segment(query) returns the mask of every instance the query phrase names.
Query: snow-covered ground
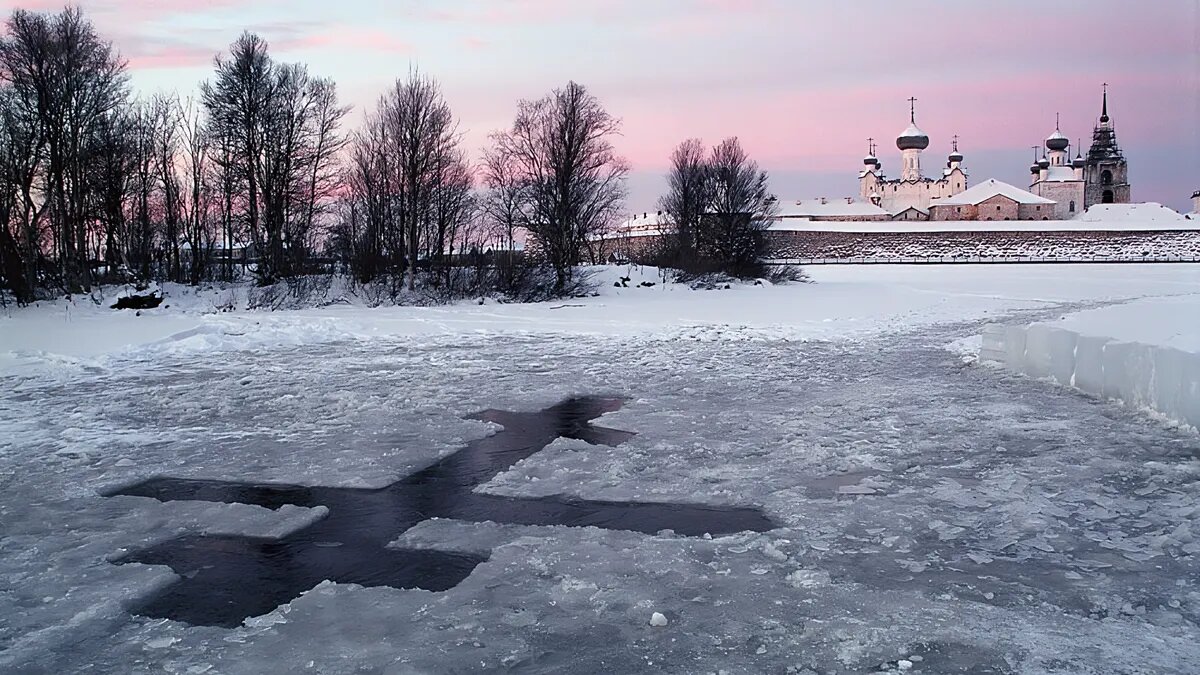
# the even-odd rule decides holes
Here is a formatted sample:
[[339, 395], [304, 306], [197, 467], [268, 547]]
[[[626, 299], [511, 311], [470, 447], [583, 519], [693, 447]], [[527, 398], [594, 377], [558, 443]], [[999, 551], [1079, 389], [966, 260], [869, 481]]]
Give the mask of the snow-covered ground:
[[[0, 320], [0, 451], [0, 671], [45, 673], [480, 672], [871, 672], [884, 668], [923, 672], [1192, 673], [1200, 662], [1200, 441], [1193, 435], [1128, 410], [1035, 380], [965, 364], [944, 345], [973, 336], [985, 321], [1030, 323], [1137, 298], [1166, 298], [1194, 309], [1200, 293], [1200, 268], [1182, 265], [1020, 266], [812, 267], [814, 283], [695, 292], [675, 285], [614, 289], [611, 269], [599, 297], [542, 304], [369, 309], [342, 305], [294, 311], [212, 313], [227, 291], [167, 298], [171, 308], [134, 314], [63, 301], [17, 310]], [[761, 506], [780, 528], [708, 539], [579, 528], [426, 520], [391, 544], [490, 554], [461, 585], [442, 593], [325, 584], [237, 629], [202, 627], [130, 615], [123, 607], [174, 579], [167, 567], [110, 564], [120, 554], [188, 532], [280, 535], [322, 516], [320, 510], [98, 496], [102, 490], [155, 475], [356, 487], [383, 486], [493, 429], [463, 416], [481, 409], [536, 410], [575, 394], [624, 395], [628, 403], [599, 424], [639, 434], [616, 448], [560, 439], [479, 489], [496, 494]]]

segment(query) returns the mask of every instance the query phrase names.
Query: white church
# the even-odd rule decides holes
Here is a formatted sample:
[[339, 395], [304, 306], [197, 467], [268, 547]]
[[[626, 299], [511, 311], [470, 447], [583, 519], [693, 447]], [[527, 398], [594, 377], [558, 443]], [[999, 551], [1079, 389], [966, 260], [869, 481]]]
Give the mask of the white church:
[[910, 100], [910, 125], [897, 137], [896, 144], [901, 153], [901, 176], [897, 179], [888, 179], [883, 172], [882, 164], [876, 155], [873, 139], [869, 139], [869, 152], [859, 176], [861, 199], [881, 208], [897, 220], [925, 220], [929, 218], [931, 205], [934, 201], [963, 192], [967, 187], [968, 178], [962, 166], [963, 156], [957, 149], [956, 137], [946, 167], [938, 178], [925, 177], [921, 167], [921, 153], [930, 146], [930, 138], [915, 123], [915, 98]]

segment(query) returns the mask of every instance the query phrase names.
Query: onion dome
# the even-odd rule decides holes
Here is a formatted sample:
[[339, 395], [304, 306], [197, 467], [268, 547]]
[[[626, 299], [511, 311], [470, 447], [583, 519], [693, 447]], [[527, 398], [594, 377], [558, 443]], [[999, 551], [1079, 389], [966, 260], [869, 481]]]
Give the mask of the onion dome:
[[929, 139], [927, 135], [916, 126], [914, 122], [898, 136], [896, 143], [899, 150], [905, 150], [914, 149], [921, 150], [925, 150], [929, 145]]
[[1070, 143], [1068, 138], [1057, 129], [1046, 139], [1045, 144], [1046, 148], [1052, 151], [1062, 151], [1066, 150]]
[[1050, 162], [1047, 157], [1043, 156], [1042, 160], [1039, 160], [1037, 164], [1040, 169], [1048, 169], [1050, 166]]
[[963, 162], [964, 157], [961, 153], [956, 150], [950, 154], [948, 158], [950, 162]]
[[1081, 155], [1077, 154], [1076, 158], [1073, 160], [1072, 164], [1073, 168], [1084, 168], [1086, 165], [1086, 161]]
[[869, 155], [864, 158], [863, 163], [867, 166], [878, 166], [879, 162], [878, 158], [873, 155]]
[[1033, 163], [1030, 168], [1031, 173], [1035, 175], [1040, 173], [1041, 168], [1038, 163]]

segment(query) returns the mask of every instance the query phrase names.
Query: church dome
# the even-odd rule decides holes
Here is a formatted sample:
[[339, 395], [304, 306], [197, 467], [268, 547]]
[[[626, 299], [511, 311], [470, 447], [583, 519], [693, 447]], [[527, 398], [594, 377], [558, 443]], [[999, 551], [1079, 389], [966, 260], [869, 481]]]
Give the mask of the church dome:
[[896, 142], [898, 149], [903, 150], [913, 149], [922, 150], [926, 149], [929, 145], [929, 137], [913, 123], [901, 133]]
[[1042, 169], [1046, 169], [1050, 167], [1050, 162], [1048, 158], [1044, 157], [1038, 161], [1037, 166]]
[[1038, 163], [1035, 163], [1031, 165], [1030, 169], [1031, 173], [1035, 175], [1039, 173], [1041, 168]]
[[1086, 165], [1086, 161], [1081, 155], [1077, 155], [1077, 157], [1073, 160], [1072, 165], [1075, 168], [1084, 168]]
[[1058, 130], [1056, 129], [1045, 141], [1046, 148], [1053, 151], [1061, 151], [1066, 150], [1070, 143], [1069, 139]]
[[963, 162], [964, 157], [961, 153], [956, 150], [950, 154], [948, 158], [950, 162]]
[[871, 166], [879, 164], [879, 160], [873, 155], [868, 155], [863, 159], [864, 165]]

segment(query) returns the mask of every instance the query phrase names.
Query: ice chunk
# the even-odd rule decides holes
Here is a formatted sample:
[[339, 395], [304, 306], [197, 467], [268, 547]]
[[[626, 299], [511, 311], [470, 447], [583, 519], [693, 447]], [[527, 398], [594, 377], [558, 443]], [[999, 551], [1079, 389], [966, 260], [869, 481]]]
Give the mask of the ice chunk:
[[1110, 342], [1110, 338], [1080, 335], [1077, 340], [1075, 354], [1074, 386], [1087, 393], [1097, 396], [1103, 395], [1103, 353], [1105, 345]]
[[983, 327], [981, 345], [978, 358], [980, 362], [1004, 362], [1006, 355], [1005, 340], [1006, 330], [1003, 325], [995, 324], [989, 324]]
[[1022, 370], [1030, 376], [1040, 378], [1049, 376], [1051, 372], [1050, 361], [1051, 357], [1050, 340], [1052, 328], [1043, 324], [1035, 324], [1028, 327], [1025, 333], [1025, 349]]
[[653, 612], [649, 621], [649, 625], [655, 627], [664, 627], [668, 625], [668, 620], [666, 616], [659, 612]]
[[1065, 386], [1072, 386], [1076, 364], [1076, 351], [1078, 335], [1073, 332], [1057, 328], [1051, 328], [1048, 337], [1048, 358], [1050, 374], [1056, 381]]
[[1023, 372], [1025, 367], [1026, 333], [1026, 329], [1021, 326], [1007, 326], [1005, 333], [1005, 347], [1006, 355], [1005, 362], [1008, 367], [1019, 372]]

